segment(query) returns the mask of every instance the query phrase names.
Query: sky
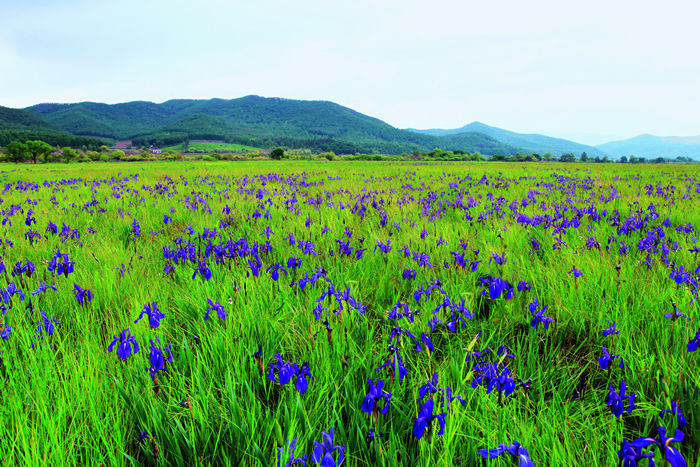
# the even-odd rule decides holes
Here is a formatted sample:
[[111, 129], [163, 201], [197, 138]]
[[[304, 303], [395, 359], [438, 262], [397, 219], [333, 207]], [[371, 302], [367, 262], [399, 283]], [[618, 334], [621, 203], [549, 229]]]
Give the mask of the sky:
[[124, 102], [138, 100], [161, 102], [175, 98], [236, 98], [251, 94], [273, 97], [333, 101], [401, 128], [457, 128], [474, 121], [525, 133], [540, 133], [592, 144], [649, 133], [659, 135], [700, 136], [700, 62], [698, 58], [700, 1], [604, 1], [568, 2], [560, 0], [433, 1], [387, 0], [323, 1], [123, 0], [0, 0], [0, 106], [24, 107], [43, 102]]

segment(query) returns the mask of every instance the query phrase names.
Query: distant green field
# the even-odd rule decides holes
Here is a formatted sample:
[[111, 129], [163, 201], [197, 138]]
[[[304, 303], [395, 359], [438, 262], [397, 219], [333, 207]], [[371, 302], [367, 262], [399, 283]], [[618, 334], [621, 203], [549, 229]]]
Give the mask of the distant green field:
[[[244, 151], [246, 152], [259, 150], [262, 149], [238, 144], [219, 142], [207, 142], [205, 143], [190, 143], [189, 147], [189, 151], [195, 151], [199, 152], [203, 151], [214, 152], [229, 152]], [[182, 144], [174, 145], [162, 149], [166, 150], [170, 150], [178, 152], [182, 152]]]

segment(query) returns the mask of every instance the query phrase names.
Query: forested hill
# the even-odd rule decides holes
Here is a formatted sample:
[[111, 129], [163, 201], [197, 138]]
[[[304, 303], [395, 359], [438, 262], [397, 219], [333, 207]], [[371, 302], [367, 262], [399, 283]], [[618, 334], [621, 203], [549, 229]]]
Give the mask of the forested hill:
[[21, 109], [14, 109], [0, 106], [0, 146], [4, 146], [13, 141], [41, 140], [56, 146], [70, 146], [79, 147], [84, 146], [95, 147], [104, 143], [98, 139], [79, 136], [74, 135], [69, 132], [58, 129], [40, 117], [31, 112]]
[[134, 143], [163, 145], [181, 142], [185, 139], [217, 139], [265, 147], [281, 145], [334, 151], [340, 153], [358, 152], [379, 153], [395, 153], [431, 150], [437, 147], [447, 150], [461, 150], [486, 154], [515, 154], [520, 148], [505, 144], [485, 134], [467, 131], [457, 135], [435, 136], [398, 129], [380, 120], [328, 101], [309, 101], [247, 96], [238, 99], [172, 100], [159, 104], [140, 101], [112, 105], [88, 102], [73, 104], [40, 104], [25, 109], [56, 127], [76, 135], [117, 139], [132, 139]]
[[47, 122], [33, 113], [26, 110], [9, 108], [0, 106], [0, 128], [7, 130], [54, 130], [57, 129]]

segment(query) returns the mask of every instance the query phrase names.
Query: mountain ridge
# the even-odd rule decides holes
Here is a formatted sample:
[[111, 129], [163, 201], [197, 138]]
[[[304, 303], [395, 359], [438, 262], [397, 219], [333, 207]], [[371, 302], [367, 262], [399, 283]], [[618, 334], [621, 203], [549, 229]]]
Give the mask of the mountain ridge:
[[588, 156], [597, 157], [606, 155], [606, 153], [597, 147], [583, 144], [561, 138], [557, 138], [534, 133], [519, 133], [488, 125], [477, 120], [459, 128], [451, 129], [430, 129], [426, 130], [406, 129], [410, 131], [437, 136], [445, 136], [465, 131], [473, 131], [485, 134], [506, 144], [521, 148], [527, 152], [542, 154], [549, 153], [557, 156], [568, 153], [573, 153], [577, 155], [586, 152]]
[[650, 158], [666, 157], [664, 158], [689, 157], [693, 159], [700, 160], [700, 136], [694, 137], [658, 136], [646, 133], [628, 139], [613, 141], [596, 146], [614, 157], [631, 156]]

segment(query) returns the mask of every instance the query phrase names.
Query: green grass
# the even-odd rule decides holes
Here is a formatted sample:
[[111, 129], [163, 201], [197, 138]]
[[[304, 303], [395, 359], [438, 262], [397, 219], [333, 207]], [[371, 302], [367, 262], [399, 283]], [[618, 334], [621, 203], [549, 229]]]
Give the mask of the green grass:
[[[206, 152], [214, 153], [215, 152], [221, 153], [230, 152], [250, 152], [260, 150], [260, 148], [238, 144], [218, 142], [216, 143], [189, 143], [189, 151]], [[177, 152], [182, 152], [182, 144], [162, 148], [165, 150], [171, 150]]]
[[[659, 412], [675, 399], [687, 417], [686, 439], [677, 446], [691, 465], [699, 465], [700, 433], [700, 352], [688, 353], [685, 346], [698, 329], [697, 304], [691, 290], [669, 279], [670, 269], [653, 253], [654, 266], [649, 270], [637, 245], [646, 232], [670, 218], [664, 241], [679, 243], [668, 260], [693, 271], [698, 265], [695, 236], [674, 230], [682, 224], [700, 225], [698, 166], [564, 165], [262, 162], [210, 163], [184, 162], [1, 166], [2, 208], [10, 221], [0, 227], [0, 237], [15, 243], [3, 247], [6, 280], [20, 285], [28, 298], [14, 297], [2, 321], [13, 330], [9, 340], [0, 340], [0, 457], [6, 464], [91, 465], [276, 465], [277, 448], [298, 437], [296, 455], [310, 454], [323, 432], [335, 428], [335, 444], [346, 445], [346, 465], [512, 465], [508, 459], [484, 461], [476, 451], [518, 441], [528, 449], [536, 466], [616, 465], [621, 440], [656, 434]], [[248, 257], [227, 258], [220, 264], [209, 258], [212, 280], [192, 279], [194, 265], [181, 262], [165, 277], [163, 247], [180, 248], [174, 242], [190, 224], [198, 236], [205, 228], [218, 230], [213, 243], [241, 240], [265, 245], [269, 225], [272, 251], [260, 251], [260, 277], [249, 276]], [[530, 392], [518, 390], [499, 405], [497, 394], [471, 387], [472, 371], [465, 358], [469, 350], [507, 346], [517, 356], [507, 364], [516, 376], [533, 381]], [[419, 409], [418, 390], [434, 374], [465, 400], [464, 408], [454, 400], [443, 434], [417, 440], [411, 433]], [[368, 307], [363, 316], [351, 310], [329, 317], [333, 340], [311, 313], [322, 290], [319, 285], [304, 292], [288, 284], [322, 266], [332, 281]], [[398, 299], [419, 312], [412, 324], [403, 318], [398, 325], [418, 336], [429, 333], [436, 351], [416, 353], [411, 339], [403, 337], [400, 351], [409, 373], [401, 382], [376, 369], [383, 361], [393, 324], [385, 316]], [[436, 292], [416, 305], [412, 292], [436, 278], [452, 301], [463, 300], [476, 317], [454, 333], [439, 324], [431, 334], [428, 322], [443, 296]], [[308, 362], [313, 376], [305, 394], [267, 379], [251, 356], [261, 346], [266, 373], [275, 352], [296, 363]], [[514, 200], [519, 213], [530, 217], [563, 212], [571, 222], [577, 208], [608, 212], [600, 221], [585, 213], [560, 236], [567, 246], [552, 250], [554, 226], [520, 224], [509, 207]], [[370, 379], [382, 378], [393, 395], [387, 415], [379, 415], [377, 427], [360, 409]], [[479, 274], [531, 282], [532, 290], [492, 301], [481, 296]], [[604, 403], [609, 384], [617, 388], [622, 379], [636, 396], [636, 409], [617, 420]], [[150, 338], [172, 346], [173, 360], [157, 377], [157, 392], [148, 372]], [[124, 361], [106, 350], [115, 335], [129, 327], [141, 350]], [[609, 220], [617, 209], [622, 223], [631, 216], [645, 216], [652, 202], [658, 214], [643, 230], [621, 234]], [[548, 328], [532, 329], [526, 305], [536, 296], [556, 321]], [[75, 262], [75, 272], [66, 278], [47, 271], [47, 265], [58, 248]], [[301, 257], [302, 267], [275, 283], [265, 269], [276, 261], [285, 265], [289, 256]], [[165, 315], [158, 329], [149, 329], [147, 318], [133, 324], [145, 304], [155, 302]], [[461, 252], [460, 239], [467, 245], [465, 258], [482, 260], [476, 273], [453, 267], [453, 252]], [[601, 345], [624, 357], [625, 368], [599, 369]], [[52, 336], [35, 333], [41, 310], [61, 323]], [[337, 239], [349, 240], [352, 248], [367, 248], [361, 261], [339, 255]], [[32, 209], [41, 238], [32, 245], [25, 239], [27, 210]], [[430, 256], [432, 268], [422, 267], [399, 251], [405, 246]], [[228, 317], [204, 319], [208, 298], [224, 305]], [[48, 222], [80, 231], [80, 239], [45, 233]], [[83, 308], [77, 305], [72, 285], [91, 289], [95, 298]], [[37, 266], [32, 277], [11, 276], [13, 265], [29, 260]], [[693, 321], [663, 319], [673, 300]], [[314, 242], [317, 256], [305, 254], [283, 238]], [[613, 338], [600, 336], [608, 321], [615, 321], [621, 333]], [[582, 374], [588, 390], [583, 401], [572, 398]], [[385, 436], [368, 447], [365, 438], [371, 427]], [[391, 241], [391, 253], [372, 252], [377, 241]], [[506, 264], [488, 263], [491, 252], [506, 253]], [[42, 280], [58, 288], [32, 296]], [[415, 281], [401, 280], [404, 268], [417, 269]], [[591, 235], [600, 241], [601, 250], [584, 248]], [[478, 221], [502, 195], [500, 210]], [[568, 273], [574, 265], [585, 274], [576, 283]], [[130, 235], [134, 218], [142, 227], [139, 239]], [[541, 254], [531, 252], [530, 238], [541, 242]], [[626, 256], [619, 254], [619, 239], [632, 249]], [[208, 242], [191, 237], [194, 248], [205, 249]], [[671, 431], [677, 426], [669, 415], [663, 420]], [[358, 208], [363, 196], [367, 209], [363, 219]], [[147, 432], [151, 438], [139, 443], [139, 432]], [[380, 210], [390, 219], [381, 227]], [[453, 209], [459, 200], [470, 209]], [[30, 296], [35, 312], [25, 309]], [[522, 206], [528, 195], [537, 201]], [[447, 322], [445, 310], [435, 315]], [[441, 211], [433, 199], [445, 202]]]

